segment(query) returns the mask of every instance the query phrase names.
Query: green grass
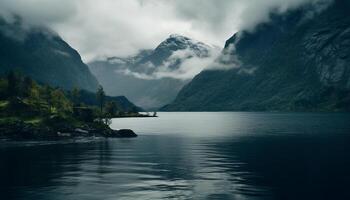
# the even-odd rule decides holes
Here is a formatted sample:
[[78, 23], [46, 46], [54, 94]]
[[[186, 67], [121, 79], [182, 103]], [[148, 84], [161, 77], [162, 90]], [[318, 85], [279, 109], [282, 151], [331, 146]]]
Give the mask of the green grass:
[[25, 122], [25, 123], [36, 124], [41, 123], [43, 120], [44, 119], [39, 117], [31, 118], [24, 118], [12, 116], [10, 117], [0, 117], [0, 123], [9, 122], [20, 121], [18, 120]]
[[0, 123], [9, 123], [14, 122], [20, 120], [20, 118], [16, 117], [1, 117], [0, 119]]
[[2, 108], [6, 107], [9, 103], [8, 101], [0, 101], [0, 108]]
[[43, 120], [43, 118], [37, 117], [33, 118], [24, 120], [25, 123], [32, 124], [40, 124]]

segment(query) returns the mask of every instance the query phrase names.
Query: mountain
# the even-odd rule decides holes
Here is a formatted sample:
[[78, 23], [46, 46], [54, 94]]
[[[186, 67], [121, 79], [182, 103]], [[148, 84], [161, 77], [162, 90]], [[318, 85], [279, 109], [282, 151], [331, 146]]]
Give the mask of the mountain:
[[80, 55], [61, 38], [56, 34], [44, 27], [29, 27], [22, 23], [20, 18], [11, 23], [6, 21], [0, 17], [0, 73], [3, 74], [11, 70], [17, 70], [26, 75], [30, 76], [39, 82], [56, 86], [66, 89], [71, 89], [75, 87], [91, 91], [96, 91], [98, 84], [96, 78], [92, 75], [87, 66], [82, 61]]
[[107, 94], [112, 95], [124, 95], [141, 107], [148, 109], [158, 108], [174, 100], [177, 94], [184, 85], [190, 81], [193, 76], [189, 77], [178, 77], [175, 75], [189, 69], [182, 64], [192, 59], [208, 58], [212, 52], [212, 47], [201, 42], [179, 35], [172, 35], [152, 50], [142, 50], [137, 55], [124, 58], [113, 57], [102, 60], [92, 61], [89, 65], [92, 72], [104, 88]]
[[[105, 99], [106, 102], [110, 102], [114, 101], [117, 105], [119, 110], [125, 112], [142, 112], [143, 110], [142, 108], [138, 107], [127, 99], [125, 96], [118, 96], [114, 97], [110, 96], [106, 96]], [[79, 102], [83, 103], [90, 106], [99, 106], [99, 102], [97, 101], [96, 94], [88, 91], [82, 90], [79, 94]], [[69, 96], [70, 97], [72, 98], [73, 97]]]
[[221, 62], [232, 68], [228, 70], [209, 70], [203, 71], [181, 90], [173, 103], [164, 107], [163, 110], [172, 111], [350, 111], [350, 2], [345, 0], [335, 0], [333, 4], [323, 9], [307, 6], [282, 14], [271, 14], [270, 22], [258, 25], [253, 32], [243, 31], [236, 34], [227, 41], [220, 60], [230, 60], [226, 57], [239, 60], [240, 65]]

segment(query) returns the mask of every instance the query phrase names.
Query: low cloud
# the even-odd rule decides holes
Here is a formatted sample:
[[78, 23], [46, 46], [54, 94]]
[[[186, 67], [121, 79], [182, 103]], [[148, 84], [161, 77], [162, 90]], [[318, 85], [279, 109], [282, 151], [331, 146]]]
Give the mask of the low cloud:
[[219, 49], [212, 49], [207, 56], [203, 57], [198, 55], [190, 49], [186, 49], [182, 50], [175, 51], [164, 63], [159, 66], [155, 66], [151, 63], [146, 63], [147, 68], [154, 69], [149, 73], [132, 71], [131, 69], [127, 68], [122, 69], [117, 71], [117, 73], [122, 73], [126, 75], [133, 76], [140, 79], [153, 80], [157, 79], [170, 78], [184, 80], [189, 80], [202, 71], [213, 64], [220, 53]]
[[57, 32], [70, 44], [79, 51], [86, 62], [100, 56], [125, 56], [134, 54], [141, 49], [149, 49], [156, 45], [170, 34], [177, 33], [191, 37], [209, 44], [223, 46], [225, 40], [237, 31], [242, 29], [251, 30], [260, 22], [268, 21], [270, 11], [283, 12], [308, 3], [319, 5], [332, 0], [205, 0], [120, 0], [0, 0], [0, 14], [8, 20], [14, 15], [20, 15], [29, 25], [45, 25]]
[[0, 5], [0, 15], [6, 19], [10, 21], [14, 20], [14, 16], [20, 16], [27, 24], [34, 25], [41, 25], [50, 26], [59, 23], [65, 23], [78, 13], [76, 2], [73, 0], [1, 0]]
[[203, 57], [197, 55], [193, 50], [189, 49], [179, 50], [174, 52], [163, 64], [159, 66], [155, 66], [149, 62], [142, 67], [152, 69], [149, 73], [145, 72], [132, 71], [132, 69], [126, 67], [122, 69], [117, 70], [116, 73], [120, 73], [140, 79], [151, 80], [155, 80], [159, 79], [168, 78], [177, 79], [186, 81], [191, 79], [202, 71], [205, 70], [222, 70], [239, 69], [238, 73], [254, 74], [255, 68], [238, 69], [241, 67], [241, 63], [237, 57], [235, 53], [235, 49], [234, 45], [231, 45], [222, 52], [218, 49], [212, 49], [207, 56]]

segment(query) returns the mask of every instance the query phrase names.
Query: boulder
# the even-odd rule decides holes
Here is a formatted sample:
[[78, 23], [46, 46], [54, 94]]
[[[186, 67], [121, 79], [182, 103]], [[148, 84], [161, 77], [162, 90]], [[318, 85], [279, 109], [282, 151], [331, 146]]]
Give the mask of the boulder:
[[129, 129], [122, 129], [120, 130], [114, 130], [106, 137], [117, 138], [130, 138], [137, 137], [137, 134], [133, 131]]

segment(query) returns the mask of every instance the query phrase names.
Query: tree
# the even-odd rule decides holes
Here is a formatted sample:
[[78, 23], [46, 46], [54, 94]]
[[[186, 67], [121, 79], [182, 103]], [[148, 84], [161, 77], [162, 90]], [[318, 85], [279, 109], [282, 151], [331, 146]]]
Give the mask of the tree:
[[57, 113], [65, 113], [71, 111], [70, 103], [68, 99], [65, 96], [63, 92], [59, 89], [55, 89], [55, 90], [51, 92], [51, 97], [52, 105], [55, 109]]
[[24, 97], [29, 97], [32, 89], [34, 86], [35, 82], [28, 76], [27, 75], [24, 79], [22, 89], [23, 89], [23, 93]]
[[112, 117], [114, 117], [117, 113], [118, 109], [117, 105], [115, 101], [110, 101], [112, 102], [108, 102], [105, 107], [105, 111], [107, 115], [107, 116]]
[[48, 106], [48, 110], [50, 114], [51, 113], [52, 107], [52, 97], [51, 99], [52, 95], [51, 94], [53, 89], [49, 86], [45, 85], [43, 88], [42, 93], [42, 98], [44, 99]]
[[74, 105], [75, 106], [79, 106], [80, 102], [80, 91], [79, 89], [75, 87], [71, 92], [71, 95], [72, 101]]
[[7, 96], [7, 89], [8, 85], [7, 80], [3, 79], [0, 78], [0, 100], [5, 100]]
[[96, 95], [98, 103], [100, 107], [100, 111], [102, 115], [103, 113], [103, 109], [105, 101], [105, 93], [103, 87], [100, 85], [98, 88]]
[[10, 71], [7, 75], [7, 80], [8, 82], [7, 87], [7, 91], [8, 97], [12, 98], [18, 96], [20, 92], [20, 78], [19, 78], [17, 73], [13, 71]]
[[41, 106], [41, 100], [40, 95], [39, 86], [34, 82], [33, 86], [30, 91], [29, 94], [28, 98], [30, 103], [33, 105], [36, 110], [40, 110], [42, 109]]

